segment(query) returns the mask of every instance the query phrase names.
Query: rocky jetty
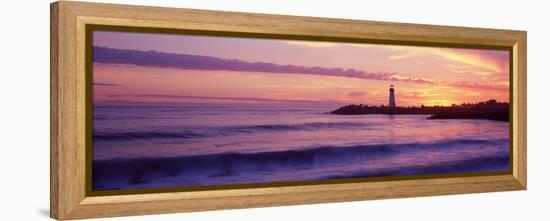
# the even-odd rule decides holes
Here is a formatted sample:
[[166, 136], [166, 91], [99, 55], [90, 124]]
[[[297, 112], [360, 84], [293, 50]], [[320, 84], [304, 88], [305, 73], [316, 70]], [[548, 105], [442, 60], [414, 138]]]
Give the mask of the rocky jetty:
[[466, 103], [458, 105], [454, 104], [450, 106], [425, 106], [399, 107], [391, 108], [382, 105], [378, 106], [359, 104], [352, 104], [344, 106], [330, 112], [331, 114], [346, 115], [363, 115], [372, 114], [409, 115], [413, 114], [430, 115], [427, 119], [484, 119], [500, 121], [509, 121], [509, 103], [498, 102], [492, 99], [484, 102], [472, 103]]

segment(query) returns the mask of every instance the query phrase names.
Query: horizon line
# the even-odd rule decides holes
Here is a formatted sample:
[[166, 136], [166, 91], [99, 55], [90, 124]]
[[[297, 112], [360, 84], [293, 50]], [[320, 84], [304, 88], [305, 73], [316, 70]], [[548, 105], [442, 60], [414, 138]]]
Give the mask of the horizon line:
[[[276, 104], [276, 103], [283, 104], [285, 103], [290, 104], [299, 104], [303, 103], [309, 105], [313, 104], [340, 105], [357, 105], [380, 106], [388, 106], [387, 104], [381, 103], [372, 104], [358, 103], [351, 103], [343, 101], [329, 100], [290, 100], [254, 97], [227, 97], [207, 96], [185, 95], [152, 94], [119, 95], [112, 95], [106, 95], [106, 97], [115, 98], [133, 97], [152, 98], [184, 99], [194, 99], [215, 100], [236, 101], [238, 102], [226, 103], [196, 103], [174, 102], [151, 102], [137, 101], [135, 102], [126, 100], [124, 101], [120, 100], [110, 101], [94, 101], [94, 106], [97, 102], [101, 105], [117, 105], [110, 102], [121, 102], [125, 105], [130, 105], [134, 104], [141, 105], [175, 105], [198, 104], [204, 105], [206, 104], [223, 105], [229, 104], [233, 105], [244, 104], [254, 104], [245, 102], [267, 103]], [[489, 99], [472, 103], [467, 102], [459, 103], [455, 103], [448, 105], [429, 105], [419, 104], [403, 106], [395, 106], [406, 108], [406, 107], [437, 106], [451, 107], [452, 105], [459, 106], [464, 104], [468, 105], [472, 105], [493, 100], [497, 103], [504, 104], [509, 104], [509, 102], [505, 102], [494, 99]], [[243, 101], [240, 103], [237, 101]]]

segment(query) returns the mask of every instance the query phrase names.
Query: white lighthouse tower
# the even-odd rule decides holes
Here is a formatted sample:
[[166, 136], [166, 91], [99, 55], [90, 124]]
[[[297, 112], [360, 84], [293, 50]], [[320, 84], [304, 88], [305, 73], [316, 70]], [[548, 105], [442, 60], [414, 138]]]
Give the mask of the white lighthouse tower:
[[388, 105], [391, 111], [392, 110], [395, 108], [396, 104], [395, 102], [394, 87], [395, 86], [391, 85], [389, 91], [389, 105]]

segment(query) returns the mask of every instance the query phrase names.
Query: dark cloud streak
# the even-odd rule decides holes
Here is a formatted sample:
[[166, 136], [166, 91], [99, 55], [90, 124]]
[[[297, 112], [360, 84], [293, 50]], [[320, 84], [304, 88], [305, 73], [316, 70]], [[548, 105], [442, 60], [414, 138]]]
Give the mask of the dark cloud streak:
[[94, 82], [93, 85], [96, 86], [121, 86], [118, 84], [104, 83]]
[[392, 80], [392, 76], [396, 73], [373, 73], [352, 69], [301, 66], [293, 65], [282, 65], [264, 62], [248, 62], [235, 59], [224, 59], [215, 57], [184, 54], [176, 54], [153, 51], [144, 51], [121, 49], [115, 49], [103, 47], [93, 47], [93, 63], [128, 64], [151, 67], [184, 69], [199, 70], [213, 70], [236, 71], [262, 72], [269, 73], [293, 73], [328, 76], [347, 77], [363, 79], [382, 80]]

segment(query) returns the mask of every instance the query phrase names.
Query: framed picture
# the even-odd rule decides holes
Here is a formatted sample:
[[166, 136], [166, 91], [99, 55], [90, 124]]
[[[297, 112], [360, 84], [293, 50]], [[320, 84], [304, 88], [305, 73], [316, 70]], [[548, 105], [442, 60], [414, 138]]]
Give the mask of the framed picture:
[[344, 201], [500, 191], [526, 190], [526, 31], [439, 26], [228, 12], [56, 1], [51, 8], [51, 217], [59, 219], [71, 219]]

